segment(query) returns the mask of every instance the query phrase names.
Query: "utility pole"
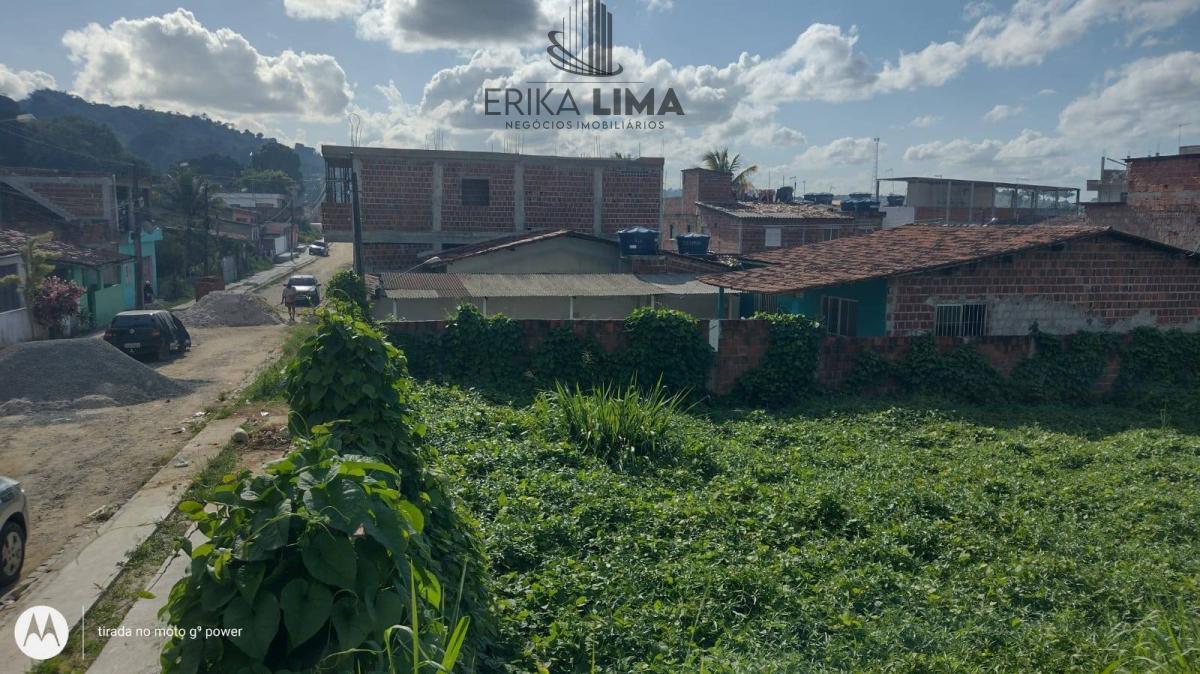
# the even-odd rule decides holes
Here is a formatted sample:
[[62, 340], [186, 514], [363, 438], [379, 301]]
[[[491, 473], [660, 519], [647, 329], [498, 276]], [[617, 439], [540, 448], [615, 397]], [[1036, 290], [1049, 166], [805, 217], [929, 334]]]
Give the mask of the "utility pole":
[[350, 175], [352, 207], [353, 237], [353, 258], [354, 270], [361, 278], [364, 274], [364, 269], [362, 249], [362, 228], [360, 206], [359, 186], [353, 153], [351, 153], [351, 170]]
[[204, 229], [205, 233], [204, 246], [204, 253], [205, 259], [204, 264], [205, 276], [210, 275], [211, 270], [209, 245], [210, 233], [209, 196], [209, 187], [207, 181], [203, 184], [204, 216]]
[[880, 137], [874, 137], [874, 158], [873, 179], [875, 187], [875, 198], [877, 202], [880, 197], [879, 174], [879, 149]]
[[133, 240], [135, 253], [134, 270], [134, 283], [135, 305], [136, 309], [143, 309], [145, 305], [143, 289], [143, 270], [142, 239], [140, 227], [137, 222], [136, 209], [136, 204], [138, 196], [138, 176], [136, 163], [131, 163], [131, 185], [128, 208], [129, 216], [129, 228]]

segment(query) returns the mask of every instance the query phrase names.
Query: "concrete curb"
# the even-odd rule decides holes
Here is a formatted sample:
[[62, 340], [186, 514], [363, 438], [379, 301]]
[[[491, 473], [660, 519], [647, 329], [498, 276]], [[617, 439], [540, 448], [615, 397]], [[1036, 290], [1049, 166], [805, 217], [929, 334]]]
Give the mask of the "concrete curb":
[[[127, 557], [156, 530], [160, 522], [171, 513], [192, 481], [225, 446], [242, 420], [231, 418], [212, 421], [194, 437], [157, 473], [148, 481], [106, 522], [96, 531], [95, 538], [57, 572], [20, 600], [13, 610], [7, 611], [0, 629], [0, 634], [11, 634], [20, 611], [29, 606], [42, 605], [54, 607], [63, 613], [70, 627], [74, 627], [119, 574]], [[0, 638], [0, 663], [11, 663], [14, 671], [27, 671], [36, 663], [20, 652], [13, 638]], [[182, 461], [186, 461], [185, 467], [176, 467]]]

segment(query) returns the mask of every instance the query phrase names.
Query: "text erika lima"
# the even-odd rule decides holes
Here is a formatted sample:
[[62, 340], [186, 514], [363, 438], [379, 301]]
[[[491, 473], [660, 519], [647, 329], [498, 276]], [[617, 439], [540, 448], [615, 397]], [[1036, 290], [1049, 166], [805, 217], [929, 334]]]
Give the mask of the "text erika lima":
[[[553, 88], [543, 89], [485, 88], [485, 114], [489, 116], [557, 116], [566, 114], [583, 115], [571, 90], [566, 88], [560, 93]], [[648, 89], [640, 99], [633, 90], [614, 88], [609, 96], [602, 88], [593, 88], [591, 112], [594, 116], [642, 115], [661, 116], [672, 114], [681, 116], [685, 114], [681, 104], [673, 89], [669, 88], [659, 101], [654, 88]]]

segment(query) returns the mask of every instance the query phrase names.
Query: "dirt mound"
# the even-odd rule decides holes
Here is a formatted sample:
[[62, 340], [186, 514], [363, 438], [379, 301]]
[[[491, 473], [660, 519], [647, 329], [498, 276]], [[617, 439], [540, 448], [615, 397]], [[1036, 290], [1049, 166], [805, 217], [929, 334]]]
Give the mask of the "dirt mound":
[[0, 414], [17, 414], [41, 408], [53, 409], [76, 408], [133, 404], [186, 394], [185, 388], [100, 339], [81, 338], [20, 343], [0, 351]]
[[283, 322], [266, 301], [255, 295], [216, 291], [204, 296], [190, 308], [176, 313], [186, 327], [237, 327], [279, 324]]

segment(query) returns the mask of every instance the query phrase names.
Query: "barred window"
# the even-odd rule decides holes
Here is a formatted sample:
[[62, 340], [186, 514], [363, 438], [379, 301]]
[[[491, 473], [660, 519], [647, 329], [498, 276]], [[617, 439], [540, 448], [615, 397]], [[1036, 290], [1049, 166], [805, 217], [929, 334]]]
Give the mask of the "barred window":
[[935, 335], [961, 337], [982, 336], [986, 334], [986, 304], [978, 303], [971, 304], [950, 304], [937, 306], [935, 313]]
[[327, 161], [326, 170], [326, 178], [325, 199], [327, 203], [344, 204], [351, 203], [351, 165], [340, 165]]
[[462, 205], [467, 206], [488, 206], [490, 203], [490, 181], [487, 179], [468, 179], [464, 178], [461, 185], [462, 195]]
[[857, 324], [858, 302], [854, 300], [827, 296], [821, 298], [822, 322], [828, 333], [839, 336], [857, 336]]

